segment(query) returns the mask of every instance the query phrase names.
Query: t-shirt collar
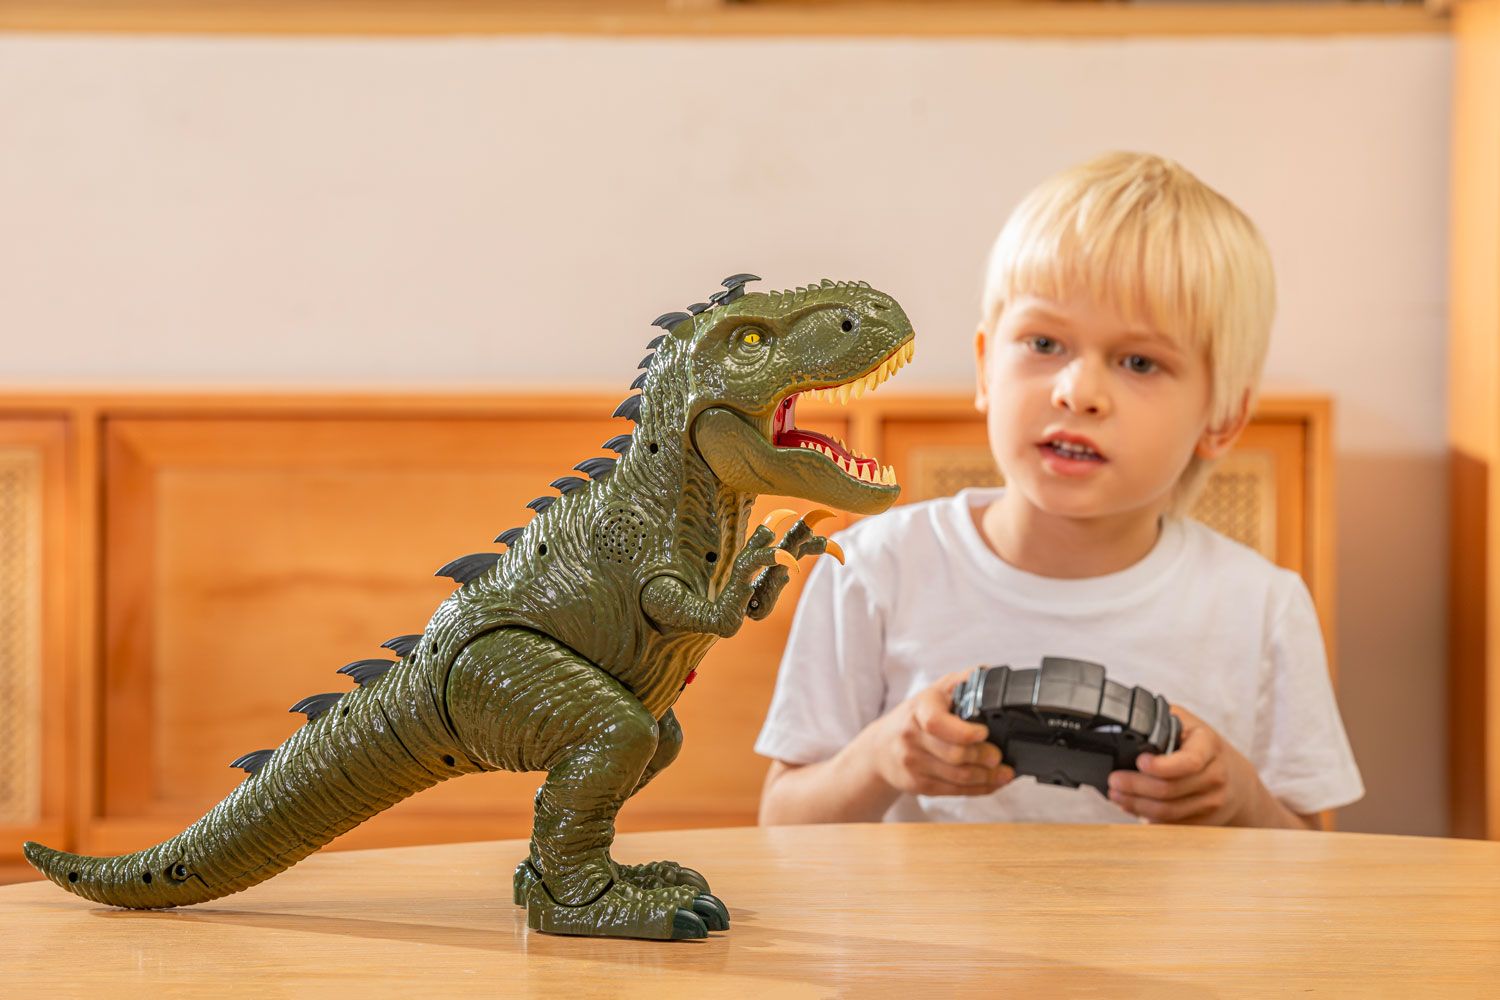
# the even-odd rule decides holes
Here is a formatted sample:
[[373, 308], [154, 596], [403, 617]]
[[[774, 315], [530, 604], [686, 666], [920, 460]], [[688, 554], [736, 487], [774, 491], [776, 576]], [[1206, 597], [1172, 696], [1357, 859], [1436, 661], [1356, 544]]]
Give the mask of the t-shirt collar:
[[1165, 516], [1157, 542], [1144, 557], [1125, 569], [1101, 576], [1082, 578], [1053, 578], [1030, 573], [1010, 565], [993, 552], [974, 524], [972, 509], [996, 500], [1005, 492], [1003, 487], [966, 487], [943, 505], [942, 530], [951, 534], [953, 550], [969, 561], [976, 575], [1001, 598], [1014, 603], [1050, 610], [1102, 610], [1141, 600], [1164, 584], [1185, 552], [1187, 535], [1180, 518]]

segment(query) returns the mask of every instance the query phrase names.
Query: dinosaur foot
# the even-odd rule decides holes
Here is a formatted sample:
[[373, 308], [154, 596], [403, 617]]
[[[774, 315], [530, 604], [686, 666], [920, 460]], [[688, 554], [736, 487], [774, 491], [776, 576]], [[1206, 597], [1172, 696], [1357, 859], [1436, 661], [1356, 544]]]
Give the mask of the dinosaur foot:
[[566, 906], [556, 902], [542, 881], [537, 880], [526, 890], [527, 927], [548, 933], [589, 936], [642, 938], [664, 940], [706, 938], [710, 930], [723, 930], [728, 928], [728, 913], [722, 902], [689, 886], [672, 886], [646, 890], [623, 882], [614, 882], [597, 900], [578, 906]]
[[[686, 886], [696, 888], [700, 894], [712, 893], [709, 884], [705, 877], [695, 870], [666, 860], [633, 865], [615, 864], [618, 880], [642, 889], [655, 889], [674, 886]], [[540, 880], [540, 876], [528, 858], [517, 865], [513, 880], [513, 900], [518, 905], [523, 905], [532, 884]]]
[[663, 860], [634, 865], [616, 864], [620, 879], [639, 888], [652, 889], [673, 886], [687, 886], [697, 889], [700, 894], [707, 894], [711, 892], [708, 881], [697, 871], [670, 861]]

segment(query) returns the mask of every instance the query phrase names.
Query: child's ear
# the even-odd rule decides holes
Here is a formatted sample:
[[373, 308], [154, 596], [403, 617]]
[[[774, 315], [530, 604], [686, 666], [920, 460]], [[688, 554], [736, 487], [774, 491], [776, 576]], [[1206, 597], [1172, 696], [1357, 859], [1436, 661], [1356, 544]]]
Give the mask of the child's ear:
[[1233, 415], [1221, 425], [1207, 428], [1200, 437], [1195, 450], [1195, 455], [1204, 459], [1215, 459], [1228, 452], [1248, 424], [1250, 413], [1250, 391], [1246, 390], [1242, 396], [1239, 405]]
[[986, 362], [986, 334], [982, 327], [976, 330], [974, 341], [976, 386], [975, 405], [976, 410], [981, 413], [987, 413], [988, 403], [986, 388], [987, 383]]

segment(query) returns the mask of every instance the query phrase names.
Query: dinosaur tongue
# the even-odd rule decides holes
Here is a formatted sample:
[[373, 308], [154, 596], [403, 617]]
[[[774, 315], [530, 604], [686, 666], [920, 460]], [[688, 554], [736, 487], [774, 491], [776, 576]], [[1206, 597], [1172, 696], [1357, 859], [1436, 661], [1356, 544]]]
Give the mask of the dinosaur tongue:
[[772, 443], [779, 448], [808, 448], [826, 454], [847, 473], [857, 479], [868, 480], [878, 479], [880, 471], [878, 463], [875, 459], [855, 455], [841, 442], [829, 436], [794, 426], [795, 405], [799, 394], [793, 393], [779, 405], [772, 419]]

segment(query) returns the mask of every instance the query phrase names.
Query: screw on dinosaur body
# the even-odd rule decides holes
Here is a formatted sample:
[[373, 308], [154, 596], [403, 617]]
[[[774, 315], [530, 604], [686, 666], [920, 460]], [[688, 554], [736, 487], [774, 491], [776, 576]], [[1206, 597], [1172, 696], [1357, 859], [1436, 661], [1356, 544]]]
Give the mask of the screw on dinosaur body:
[[28, 843], [25, 856], [53, 882], [85, 898], [117, 906], [153, 909], [208, 901], [250, 887], [284, 870], [364, 820], [424, 788], [459, 775], [499, 769], [547, 773], [536, 797], [530, 854], [516, 869], [512, 891], [534, 929], [555, 933], [687, 939], [728, 928], [729, 914], [701, 874], [670, 861], [621, 866], [609, 857], [618, 808], [677, 757], [683, 737], [672, 707], [713, 642], [770, 613], [798, 558], [839, 550], [814, 530], [823, 510], [800, 519], [779, 538], [767, 523], [746, 534], [757, 494], [786, 495], [856, 513], [884, 511], [899, 495], [893, 472], [835, 439], [794, 425], [797, 398], [811, 392], [846, 403], [883, 382], [912, 357], [912, 328], [895, 300], [861, 282], [824, 282], [784, 292], [746, 293], [753, 275], [737, 274], [706, 302], [659, 317], [638, 388], [614, 412], [636, 426], [601, 445], [619, 458], [589, 457], [551, 484], [561, 495], [537, 497], [531, 522], [497, 536], [507, 550], [460, 556], [437, 571], [459, 584], [422, 631], [383, 643], [399, 659], [361, 659], [339, 669], [356, 683], [351, 691], [313, 695], [291, 707], [308, 721], [277, 748], [248, 753], [232, 762], [248, 775], [229, 795], [181, 833], [153, 847], [118, 857], [83, 857]]

